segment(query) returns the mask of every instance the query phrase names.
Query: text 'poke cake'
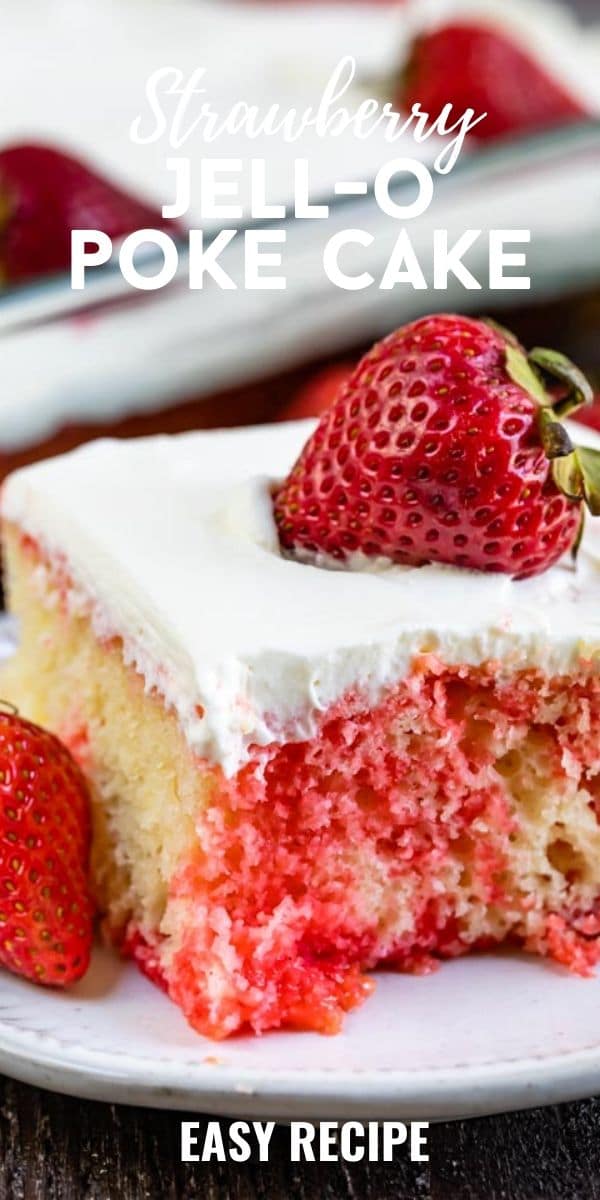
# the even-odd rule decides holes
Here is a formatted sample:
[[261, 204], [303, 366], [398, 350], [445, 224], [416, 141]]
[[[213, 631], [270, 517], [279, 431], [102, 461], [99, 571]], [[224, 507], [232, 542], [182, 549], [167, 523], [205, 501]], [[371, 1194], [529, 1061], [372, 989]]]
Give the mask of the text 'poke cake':
[[509, 941], [586, 974], [600, 956], [600, 534], [589, 516], [574, 565], [569, 554], [580, 536], [584, 503], [597, 512], [595, 436], [581, 428], [587, 447], [575, 449], [561, 417], [587, 397], [585, 382], [567, 360], [542, 350], [527, 356], [503, 330], [465, 318], [424, 318], [390, 336], [365, 357], [318, 426], [310, 422], [129, 441], [101, 441], [13, 474], [3, 488], [2, 511], [10, 606], [20, 621], [19, 650], [5, 671], [1, 694], [66, 742], [90, 782], [93, 808], [92, 884], [107, 935], [169, 993], [197, 1030], [214, 1037], [286, 1026], [333, 1032], [373, 986], [364, 973], [378, 965], [426, 972], [440, 959]]

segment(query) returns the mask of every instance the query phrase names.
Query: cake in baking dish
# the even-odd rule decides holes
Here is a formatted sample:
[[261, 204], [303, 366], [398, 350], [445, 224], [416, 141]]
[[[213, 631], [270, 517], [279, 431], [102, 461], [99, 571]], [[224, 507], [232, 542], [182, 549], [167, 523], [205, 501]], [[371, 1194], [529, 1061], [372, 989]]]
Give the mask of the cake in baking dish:
[[376, 557], [337, 569], [281, 551], [272, 496], [315, 428], [311, 421], [120, 442], [105, 440], [15, 473], [3, 487], [2, 513], [10, 605], [20, 622], [20, 646], [3, 679], [2, 692], [30, 718], [58, 733], [74, 753], [91, 782], [94, 811], [93, 884], [108, 936], [174, 999], [197, 1030], [213, 1037], [285, 1026], [334, 1031], [373, 986], [365, 972], [379, 965], [425, 972], [438, 960], [509, 941], [586, 974], [599, 956], [600, 838], [600, 531], [588, 521], [575, 572], [566, 559], [524, 580], [436, 562], [417, 567]]

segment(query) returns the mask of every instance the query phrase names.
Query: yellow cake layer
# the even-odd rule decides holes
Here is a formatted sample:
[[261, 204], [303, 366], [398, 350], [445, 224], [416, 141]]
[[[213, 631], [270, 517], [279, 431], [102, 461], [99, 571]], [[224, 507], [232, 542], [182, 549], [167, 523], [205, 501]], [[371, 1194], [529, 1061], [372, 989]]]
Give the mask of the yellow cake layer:
[[92, 860], [95, 891], [101, 908], [108, 916], [111, 927], [117, 930], [134, 914], [142, 929], [155, 930], [164, 915], [169, 879], [195, 839], [194, 820], [211, 799], [212, 777], [191, 756], [174, 715], [166, 710], [159, 696], [146, 693], [142, 678], [123, 664], [119, 640], [100, 644], [93, 634], [86, 614], [66, 613], [59, 590], [53, 586], [46, 568], [22, 552], [18, 535], [9, 530], [3, 539], [9, 608], [19, 617], [19, 651], [3, 671], [2, 692], [29, 718], [59, 734], [74, 749], [92, 785], [94, 835]]

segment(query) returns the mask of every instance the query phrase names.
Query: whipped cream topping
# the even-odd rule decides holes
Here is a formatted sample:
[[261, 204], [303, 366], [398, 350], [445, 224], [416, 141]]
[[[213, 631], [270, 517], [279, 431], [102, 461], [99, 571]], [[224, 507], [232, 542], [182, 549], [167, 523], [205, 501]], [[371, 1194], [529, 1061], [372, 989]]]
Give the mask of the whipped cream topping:
[[[576, 571], [566, 560], [535, 579], [519, 581], [437, 565], [409, 568], [379, 562], [338, 571], [295, 561], [281, 555], [269, 500], [272, 482], [286, 475], [315, 423], [306, 421], [271, 426], [125, 441], [103, 440], [12, 474], [2, 489], [2, 516], [36, 539], [51, 559], [57, 555], [72, 580], [71, 606], [89, 611], [98, 637], [121, 636], [125, 658], [175, 711], [191, 748], [232, 774], [247, 759], [250, 745], [310, 738], [320, 714], [351, 689], [374, 704], [387, 687], [406, 675], [419, 652], [432, 652], [448, 663], [498, 661], [510, 668], [538, 665], [549, 672], [568, 669], [580, 658], [600, 657], [600, 521], [588, 521]], [[578, 426], [577, 440], [600, 446], [600, 439]]]

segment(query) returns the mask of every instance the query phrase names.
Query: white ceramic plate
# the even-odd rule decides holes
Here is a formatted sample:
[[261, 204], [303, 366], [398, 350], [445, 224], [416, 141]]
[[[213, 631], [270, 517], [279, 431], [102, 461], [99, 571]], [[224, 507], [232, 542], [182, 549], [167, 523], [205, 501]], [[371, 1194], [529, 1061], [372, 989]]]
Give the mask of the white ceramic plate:
[[301, 1033], [274, 1033], [258, 1038], [246, 1037], [215, 1044], [193, 1033], [176, 1007], [132, 966], [123, 964], [110, 951], [98, 949], [87, 978], [68, 993], [49, 992], [4, 973], [0, 973], [0, 1070], [30, 1083], [92, 1099], [260, 1118], [440, 1119], [482, 1114], [582, 1097], [600, 1089], [600, 980], [574, 979], [551, 965], [519, 955], [483, 955], [444, 965], [433, 977], [380, 974], [375, 996], [347, 1020], [343, 1033], [333, 1038]]

